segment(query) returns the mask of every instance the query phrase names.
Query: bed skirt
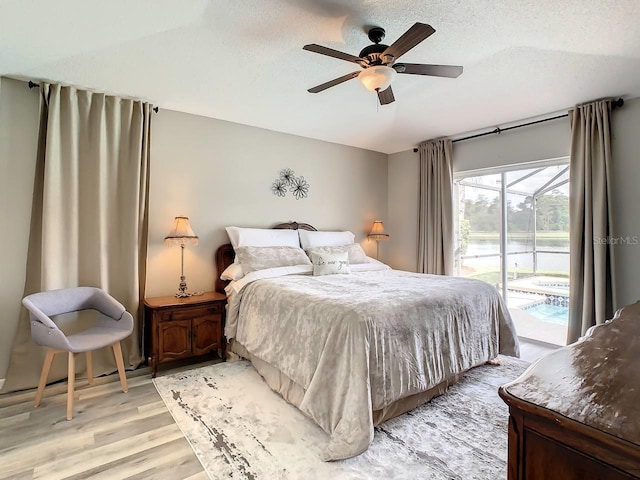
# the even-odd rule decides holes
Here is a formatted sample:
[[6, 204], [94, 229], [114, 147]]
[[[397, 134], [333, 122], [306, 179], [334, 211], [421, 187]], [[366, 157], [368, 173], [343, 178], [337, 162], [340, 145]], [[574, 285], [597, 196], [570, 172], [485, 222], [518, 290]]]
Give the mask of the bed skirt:
[[[236, 340], [232, 339], [227, 349], [227, 361], [243, 359], [249, 360], [271, 389], [298, 409], [305, 395], [305, 389], [276, 368], [251, 354]], [[399, 399], [380, 409], [373, 411], [373, 424], [376, 426], [390, 419], [410, 411], [427, 402], [433, 398], [443, 394], [461, 378], [461, 374], [450, 378], [425, 391]]]

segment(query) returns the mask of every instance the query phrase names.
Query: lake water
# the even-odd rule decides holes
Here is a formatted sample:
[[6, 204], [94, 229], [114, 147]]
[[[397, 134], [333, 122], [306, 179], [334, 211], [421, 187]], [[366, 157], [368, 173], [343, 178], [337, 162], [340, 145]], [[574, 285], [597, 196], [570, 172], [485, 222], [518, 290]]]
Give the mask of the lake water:
[[[553, 250], [566, 253], [538, 253], [538, 272], [546, 271], [563, 272], [569, 273], [569, 241], [561, 239], [546, 239], [537, 241], [537, 250]], [[500, 245], [497, 239], [469, 240], [468, 248], [465, 256], [475, 255], [498, 254], [494, 257], [464, 259], [464, 265], [471, 266], [490, 266], [500, 268]], [[508, 267], [510, 271], [517, 265], [517, 269], [533, 270], [533, 253], [527, 254], [508, 254]], [[519, 252], [533, 249], [533, 243], [519, 240], [507, 240], [507, 252]]]

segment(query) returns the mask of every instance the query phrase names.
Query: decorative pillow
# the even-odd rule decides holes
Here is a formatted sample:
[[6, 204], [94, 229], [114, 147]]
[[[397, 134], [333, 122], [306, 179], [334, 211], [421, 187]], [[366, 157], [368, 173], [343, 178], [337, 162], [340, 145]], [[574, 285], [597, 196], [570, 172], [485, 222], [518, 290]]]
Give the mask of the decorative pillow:
[[355, 235], [349, 231], [338, 231], [332, 232], [326, 231], [316, 231], [298, 230], [298, 234], [300, 239], [300, 244], [304, 250], [314, 247], [329, 246], [341, 246], [355, 243]]
[[254, 271], [277, 267], [301, 265], [310, 265], [311, 263], [303, 250], [298, 247], [282, 246], [266, 247], [246, 246], [236, 248], [236, 258], [239, 262], [245, 275]]
[[349, 265], [365, 263], [368, 263], [368, 258], [362, 248], [359, 244], [351, 244], [349, 245], [327, 247], [329, 246], [319, 247], [313, 247], [305, 250], [310, 257], [312, 253], [333, 253], [348, 252]]
[[227, 267], [222, 273], [220, 277], [221, 280], [229, 280], [233, 281], [241, 279], [244, 275], [244, 272], [240, 263], [233, 263]]
[[249, 246], [262, 247], [283, 246], [300, 247], [297, 231], [285, 229], [272, 229], [244, 228], [231, 226], [226, 228], [230, 241], [234, 249], [240, 247]]
[[348, 254], [345, 250], [344, 252], [326, 253], [321, 253], [311, 252], [311, 262], [313, 265], [313, 275], [315, 276], [335, 274], [349, 274], [350, 272]]

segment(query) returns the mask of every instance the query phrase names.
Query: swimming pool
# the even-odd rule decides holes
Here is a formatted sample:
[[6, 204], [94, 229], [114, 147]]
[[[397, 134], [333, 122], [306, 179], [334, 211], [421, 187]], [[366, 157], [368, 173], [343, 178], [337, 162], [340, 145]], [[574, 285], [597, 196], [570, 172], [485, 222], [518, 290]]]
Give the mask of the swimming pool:
[[548, 304], [538, 304], [525, 309], [526, 312], [544, 321], [557, 324], [564, 325], [568, 324], [568, 307], [557, 306]]

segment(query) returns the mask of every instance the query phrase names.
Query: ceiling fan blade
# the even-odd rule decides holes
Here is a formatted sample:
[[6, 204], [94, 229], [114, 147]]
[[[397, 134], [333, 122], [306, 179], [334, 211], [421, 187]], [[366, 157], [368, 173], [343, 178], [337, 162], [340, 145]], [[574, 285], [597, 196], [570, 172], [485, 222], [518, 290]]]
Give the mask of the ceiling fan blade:
[[456, 78], [463, 73], [463, 66], [443, 65], [417, 64], [407, 63], [401, 63], [393, 66], [393, 67], [398, 73], [433, 76], [440, 77]]
[[306, 50], [324, 55], [355, 63], [361, 59], [358, 57], [316, 44], [308, 44], [303, 47], [304, 50]]
[[382, 53], [381, 56], [390, 55], [397, 59], [402, 55], [433, 34], [436, 31], [430, 25], [421, 23], [416, 23], [411, 27], [399, 38]]
[[381, 105], [386, 105], [391, 103], [395, 101], [395, 99], [391, 86], [389, 86], [386, 90], [382, 91], [378, 91], [378, 98]]
[[351, 73], [335, 79], [312, 88], [308, 89], [308, 92], [313, 93], [318, 93], [329, 88], [337, 85], [341, 83], [345, 82], [358, 76], [361, 71], [356, 71]]

